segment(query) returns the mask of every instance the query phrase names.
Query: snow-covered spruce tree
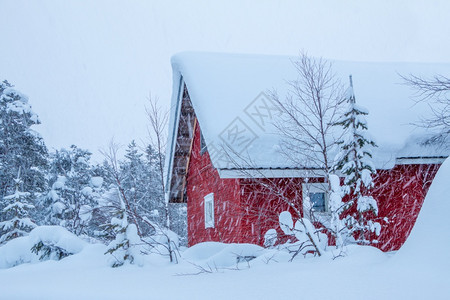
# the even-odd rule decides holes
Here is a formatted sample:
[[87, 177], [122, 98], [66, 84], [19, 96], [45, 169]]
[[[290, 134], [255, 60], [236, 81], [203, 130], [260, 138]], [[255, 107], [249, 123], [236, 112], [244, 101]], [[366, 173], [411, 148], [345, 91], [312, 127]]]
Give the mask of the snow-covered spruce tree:
[[379, 235], [379, 225], [374, 224], [370, 219], [371, 214], [375, 216], [378, 214], [378, 209], [377, 202], [370, 194], [370, 189], [374, 186], [372, 175], [376, 173], [375, 167], [372, 161], [372, 149], [377, 146], [368, 133], [368, 126], [365, 117], [369, 113], [366, 109], [357, 105], [353, 87], [352, 77], [350, 75], [350, 87], [348, 91], [348, 106], [342, 118], [334, 124], [343, 126], [344, 132], [343, 139], [339, 142], [341, 149], [335, 159], [335, 169], [344, 175], [344, 192], [351, 198], [347, 205], [350, 207], [356, 205], [356, 214], [347, 218], [347, 225], [352, 233], [357, 233], [358, 242], [364, 244], [370, 243], [366, 238], [367, 231], [374, 231]]
[[30, 200], [33, 202], [45, 190], [46, 186], [45, 174], [47, 170], [47, 149], [42, 139], [38, 133], [31, 128], [35, 125], [40, 124], [38, 117], [32, 110], [27, 97], [18, 91], [14, 89], [12, 85], [6, 81], [0, 82], [0, 209], [5, 206], [2, 200], [7, 195], [14, 193], [16, 189], [15, 179], [20, 169], [21, 171], [21, 177], [20, 190], [30, 193]]
[[27, 235], [27, 233], [37, 226], [30, 218], [29, 210], [34, 209], [34, 207], [29, 201], [31, 193], [20, 191], [21, 182], [20, 175], [20, 168], [17, 177], [14, 181], [15, 183], [15, 189], [14, 193], [3, 198], [7, 205], [2, 211], [3, 214], [6, 221], [0, 222], [0, 231], [2, 234], [0, 237], [0, 244], [21, 236]]
[[[119, 146], [112, 142], [109, 147], [108, 151], [102, 151], [106, 158], [105, 169], [108, 175], [107, 181], [112, 181], [111, 187], [115, 187], [115, 195], [109, 191], [105, 194], [105, 202], [110, 203], [104, 206], [104, 210], [115, 211], [123, 205], [129, 222], [135, 225], [138, 235], [143, 243], [150, 248], [163, 255], [168, 255], [171, 262], [177, 261], [177, 250], [179, 243], [178, 237], [165, 226], [164, 218], [159, 217], [161, 211], [165, 206], [163, 200], [162, 190], [152, 184], [161, 180], [155, 170], [155, 166], [149, 161], [142, 160], [132, 143], [127, 151], [127, 159], [121, 162], [117, 161], [117, 153]], [[141, 161], [144, 161], [144, 166], [138, 167]], [[107, 235], [111, 235], [111, 231], [106, 230]], [[144, 196], [144, 198], [140, 200], [139, 195]], [[143, 171], [136, 172], [134, 171], [144, 169]], [[154, 207], [160, 208], [160, 210], [152, 208]], [[134, 199], [136, 195], [138, 198]]]
[[151, 156], [146, 156], [138, 150], [136, 143], [132, 141], [126, 150], [125, 159], [120, 162], [120, 170], [121, 184], [130, 207], [139, 218], [137, 219], [142, 235], [153, 234], [155, 229], [148, 225], [148, 222], [143, 222], [143, 219], [150, 220], [153, 224], [163, 225], [164, 204], [164, 200], [159, 188], [158, 174], [155, 170], [155, 166], [151, 160]]
[[154, 233], [153, 225], [165, 227], [165, 210], [163, 190], [160, 185], [161, 181], [159, 177], [158, 167], [155, 158], [156, 154], [151, 145], [147, 147], [145, 153], [141, 152], [133, 140], [126, 150], [125, 158], [121, 161], [117, 161], [116, 154], [119, 145], [111, 144], [108, 152], [104, 152], [106, 159], [103, 166], [106, 176], [105, 181], [117, 187], [125, 204], [130, 220], [137, 225], [140, 236], [146, 235]]
[[62, 149], [51, 154], [49, 181], [51, 188], [42, 204], [47, 212], [46, 223], [65, 227], [77, 235], [86, 233], [86, 227], [92, 213], [93, 208], [97, 202], [93, 188], [91, 172], [91, 167], [89, 163], [91, 153], [72, 145], [70, 149]]
[[129, 224], [125, 205], [120, 196], [120, 192], [117, 193], [120, 199], [121, 207], [120, 209], [116, 210], [115, 215], [108, 226], [108, 230], [112, 231], [115, 235], [115, 239], [108, 245], [108, 250], [104, 253], [111, 255], [109, 262], [112, 267], [118, 267], [124, 265], [125, 263], [136, 264], [142, 266], [143, 264], [143, 258], [140, 252], [140, 246], [141, 240], [137, 232], [137, 228], [135, 224]]

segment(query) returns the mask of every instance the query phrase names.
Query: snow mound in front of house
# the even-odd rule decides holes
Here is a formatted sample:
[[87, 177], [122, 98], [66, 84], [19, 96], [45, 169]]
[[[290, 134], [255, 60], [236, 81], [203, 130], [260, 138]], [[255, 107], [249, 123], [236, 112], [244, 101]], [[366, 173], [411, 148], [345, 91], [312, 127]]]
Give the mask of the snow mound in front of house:
[[184, 260], [203, 267], [220, 268], [230, 268], [239, 266], [239, 264], [244, 263], [246, 264], [250, 261], [263, 255], [266, 250], [262, 247], [252, 244], [227, 244], [216, 242], [203, 242], [195, 245], [187, 249], [181, 256]]
[[[81, 252], [88, 243], [71, 233], [61, 226], [39, 226], [31, 231], [28, 236], [20, 237], [12, 240], [0, 247], [0, 269], [13, 267], [20, 264], [27, 263], [32, 263], [39, 262], [42, 255], [42, 253], [37, 254], [32, 251], [32, 247], [41, 242], [45, 245], [49, 245], [54, 249], [58, 248], [70, 255]], [[51, 254], [48, 259], [56, 259]]]
[[413, 262], [421, 265], [435, 268], [437, 267], [450, 270], [450, 224], [448, 215], [450, 211], [450, 186], [449, 182], [450, 176], [450, 161], [448, 158], [442, 165], [436, 175], [425, 199], [415, 224], [408, 238], [403, 246], [397, 253], [394, 258], [394, 263], [409, 265]]

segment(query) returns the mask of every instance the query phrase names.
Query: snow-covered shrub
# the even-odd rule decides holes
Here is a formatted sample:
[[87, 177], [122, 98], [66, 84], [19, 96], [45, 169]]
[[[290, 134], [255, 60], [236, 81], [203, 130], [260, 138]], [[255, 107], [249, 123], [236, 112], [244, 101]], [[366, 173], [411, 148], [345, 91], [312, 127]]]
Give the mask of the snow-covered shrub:
[[68, 251], [51, 243], [47, 244], [42, 241], [40, 241], [31, 248], [31, 252], [34, 253], [39, 256], [39, 260], [49, 260], [47, 259], [55, 260], [59, 260], [72, 254], [73, 253], [66, 252]]
[[86, 243], [76, 236], [60, 226], [40, 226], [30, 232], [30, 240], [33, 245], [30, 250], [39, 257], [39, 260], [59, 260], [67, 256], [80, 252], [85, 247]]
[[0, 268], [9, 268], [24, 263], [35, 263], [44, 260], [58, 260], [69, 255], [76, 254], [82, 251], [87, 244], [87, 243], [68, 231], [64, 228], [60, 226], [38, 226], [29, 233], [29, 235], [17, 238], [10, 241], [0, 247]]
[[381, 224], [378, 222], [374, 222], [370, 220], [369, 220], [367, 225], [370, 231], [370, 232], [375, 233], [375, 235], [379, 236], [381, 232]]
[[287, 211], [282, 211], [279, 216], [279, 223], [280, 227], [285, 234], [292, 237], [295, 242], [289, 241], [283, 245], [292, 255], [292, 259], [301, 253], [305, 255], [308, 253], [316, 254], [320, 255], [320, 251], [326, 248], [328, 240], [326, 235], [316, 230], [314, 226], [308, 218], [300, 218], [294, 223], [291, 213]]
[[178, 262], [180, 242], [180, 237], [174, 232], [169, 229], [165, 228], [160, 225], [156, 224], [150, 222], [155, 230], [154, 234], [142, 238], [142, 241], [146, 244], [146, 248], [148, 253], [156, 253], [165, 256], [169, 257], [170, 262]]
[[294, 225], [293, 222], [291, 213], [288, 211], [284, 211], [279, 214], [279, 224], [282, 231], [287, 235], [291, 235], [293, 234], [292, 230]]
[[264, 238], [264, 246], [269, 248], [274, 246], [276, 244], [278, 237], [278, 235], [275, 229], [270, 229], [265, 233]]

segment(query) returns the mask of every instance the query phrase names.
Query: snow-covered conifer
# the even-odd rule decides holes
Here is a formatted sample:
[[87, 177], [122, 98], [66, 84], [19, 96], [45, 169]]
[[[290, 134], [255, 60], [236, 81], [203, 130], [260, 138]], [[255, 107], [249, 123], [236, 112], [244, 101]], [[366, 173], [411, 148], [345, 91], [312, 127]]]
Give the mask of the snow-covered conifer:
[[0, 237], [0, 243], [6, 242], [12, 239], [25, 235], [34, 228], [37, 226], [29, 217], [29, 211], [35, 207], [29, 202], [29, 200], [31, 193], [20, 191], [21, 180], [20, 177], [20, 169], [15, 182], [15, 189], [14, 193], [3, 198], [7, 205], [3, 208], [2, 213], [6, 217], [6, 221], [0, 222], [0, 229], [3, 234]]
[[47, 212], [46, 223], [54, 225], [64, 226], [72, 232], [76, 234], [86, 233], [86, 228], [91, 217], [93, 208], [96, 206], [97, 202], [95, 195], [94, 185], [92, 183], [91, 167], [89, 163], [91, 152], [81, 149], [73, 144], [70, 149], [62, 149], [51, 154], [51, 158], [49, 180], [51, 184], [51, 188], [42, 204]]
[[115, 238], [108, 246], [108, 248], [105, 254], [111, 255], [110, 260], [111, 267], [119, 267], [126, 263], [141, 265], [143, 264], [143, 259], [141, 254], [139, 245], [141, 242], [137, 232], [137, 228], [135, 224], [129, 224], [124, 202], [120, 198], [121, 208], [117, 210], [108, 227], [115, 233]]
[[[6, 195], [10, 195], [16, 191], [16, 184], [15, 180], [20, 168], [21, 172], [21, 177], [20, 190], [28, 192], [32, 201], [41, 194], [45, 190], [46, 186], [45, 174], [47, 170], [47, 149], [40, 135], [31, 128], [35, 125], [40, 124], [39, 118], [32, 110], [27, 97], [15, 89], [6, 81], [0, 82], [0, 194], [0, 209], [6, 207], [2, 201]], [[0, 216], [0, 219], [5, 219]]]
[[350, 195], [350, 200], [349, 205], [355, 205], [358, 215], [350, 219], [350, 226], [353, 231], [359, 231], [359, 237], [360, 242], [365, 242], [365, 232], [368, 230], [366, 216], [370, 212], [377, 216], [378, 211], [377, 202], [368, 192], [374, 185], [372, 177], [376, 172], [375, 166], [372, 161], [372, 149], [377, 146], [368, 133], [368, 126], [365, 116], [369, 114], [366, 109], [356, 104], [356, 100], [353, 88], [352, 78], [350, 75], [350, 87], [348, 91], [348, 106], [343, 116], [335, 125], [339, 125], [343, 127], [344, 131], [343, 139], [339, 142], [341, 150], [336, 157], [335, 169], [341, 172], [344, 176], [344, 190], [346, 194]]
[[153, 149], [149, 146], [146, 150], [145, 156], [138, 148], [134, 140], [132, 141], [126, 150], [125, 159], [120, 162], [120, 183], [130, 209], [141, 217], [136, 219], [142, 234], [145, 235], [154, 233], [154, 228], [146, 222], [141, 221], [145, 218], [160, 227], [164, 222], [164, 199], [160, 185], [159, 173], [157, 172], [155, 158], [156, 154]]

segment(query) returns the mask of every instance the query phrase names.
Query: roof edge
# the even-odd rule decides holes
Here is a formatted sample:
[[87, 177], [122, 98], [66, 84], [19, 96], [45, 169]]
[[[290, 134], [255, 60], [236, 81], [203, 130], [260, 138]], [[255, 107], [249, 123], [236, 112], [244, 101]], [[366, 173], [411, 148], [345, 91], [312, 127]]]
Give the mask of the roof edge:
[[[300, 178], [298, 177], [317, 178], [324, 177], [325, 173], [322, 169], [312, 168], [221, 168], [223, 169], [218, 169], [219, 177], [228, 179], [235, 178]], [[433, 157], [400, 157], [395, 160], [395, 165], [424, 164], [441, 164], [448, 158], [445, 156], [437, 156]], [[338, 173], [339, 176], [342, 175]]]

